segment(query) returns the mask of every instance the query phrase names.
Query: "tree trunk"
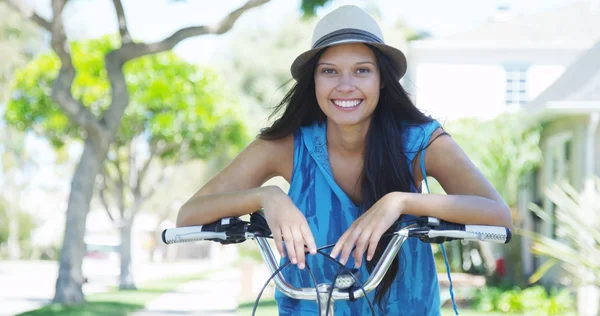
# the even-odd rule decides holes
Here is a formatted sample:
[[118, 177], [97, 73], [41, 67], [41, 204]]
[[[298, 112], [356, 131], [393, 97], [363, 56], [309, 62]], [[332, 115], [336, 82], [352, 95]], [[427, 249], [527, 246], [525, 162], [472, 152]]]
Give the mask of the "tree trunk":
[[20, 220], [18, 211], [14, 210], [14, 208], [9, 206], [7, 209], [9, 222], [7, 246], [8, 246], [8, 256], [10, 260], [17, 260], [21, 257], [19, 237], [19, 220]]
[[83, 280], [82, 271], [82, 262], [84, 254], [84, 236], [86, 225], [86, 220], [89, 210], [95, 183], [95, 179], [101, 168], [103, 161], [106, 156], [108, 148], [100, 148], [89, 140], [85, 140], [85, 147], [74, 175], [71, 187], [66, 215], [66, 220], [64, 238], [60, 255], [59, 268], [59, 273], [56, 285], [56, 290], [54, 300], [55, 303], [69, 304], [85, 303], [84, 295], [82, 289]]
[[136, 289], [134, 282], [132, 271], [131, 241], [131, 235], [133, 223], [133, 218], [128, 220], [124, 220], [122, 226], [119, 227], [121, 240], [120, 245], [120, 289]]

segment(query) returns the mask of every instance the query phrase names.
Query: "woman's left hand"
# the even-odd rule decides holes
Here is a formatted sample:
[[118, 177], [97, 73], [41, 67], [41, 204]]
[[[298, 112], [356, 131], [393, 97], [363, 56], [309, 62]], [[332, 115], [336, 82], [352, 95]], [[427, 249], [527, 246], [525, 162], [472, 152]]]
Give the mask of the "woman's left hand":
[[382, 236], [403, 213], [404, 205], [403, 193], [399, 192], [392, 192], [384, 196], [379, 200], [368, 210], [356, 220], [353, 223], [350, 227], [340, 238], [332, 250], [330, 256], [335, 259], [341, 251], [340, 263], [345, 264], [355, 244], [357, 244], [353, 254], [356, 269], [361, 267], [363, 254], [368, 248], [367, 257], [367, 261], [370, 261], [373, 257], [379, 241]]

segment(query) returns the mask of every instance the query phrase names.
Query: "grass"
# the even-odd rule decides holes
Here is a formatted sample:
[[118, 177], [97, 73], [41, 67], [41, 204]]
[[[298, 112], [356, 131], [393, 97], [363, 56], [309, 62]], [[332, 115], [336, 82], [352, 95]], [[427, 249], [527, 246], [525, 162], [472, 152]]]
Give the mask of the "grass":
[[172, 277], [147, 282], [139, 285], [137, 290], [123, 290], [115, 289], [111, 291], [103, 293], [99, 293], [86, 296], [86, 303], [82, 304], [72, 305], [51, 304], [39, 309], [20, 314], [17, 316], [52, 316], [56, 315], [67, 316], [98, 316], [102, 315], [125, 316], [133, 312], [141, 309], [152, 300], [184, 283], [204, 278], [206, 273], [196, 274]]
[[[276, 304], [274, 300], [267, 300], [260, 302], [256, 312], [257, 315], [266, 316], [277, 316], [278, 314], [277, 308]], [[466, 308], [462, 307], [458, 307], [459, 316], [506, 316], [511, 314], [502, 313], [486, 312], [481, 312]], [[238, 305], [240, 306], [236, 311], [236, 316], [247, 316], [252, 314], [252, 309], [255, 302], [249, 302]], [[451, 316], [455, 315], [453, 309], [445, 307], [441, 309], [441, 316]]]

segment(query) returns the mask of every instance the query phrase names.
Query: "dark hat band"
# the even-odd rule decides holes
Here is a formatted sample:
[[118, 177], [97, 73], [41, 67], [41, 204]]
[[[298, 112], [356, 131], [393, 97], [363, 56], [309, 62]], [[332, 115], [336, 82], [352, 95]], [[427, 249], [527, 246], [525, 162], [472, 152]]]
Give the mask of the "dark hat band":
[[332, 43], [349, 40], [354, 40], [362, 42], [373, 42], [383, 44], [383, 40], [369, 32], [363, 30], [347, 28], [345, 29], [341, 29], [330, 33], [322, 37], [316, 41], [312, 48], [313, 49], [327, 46]]

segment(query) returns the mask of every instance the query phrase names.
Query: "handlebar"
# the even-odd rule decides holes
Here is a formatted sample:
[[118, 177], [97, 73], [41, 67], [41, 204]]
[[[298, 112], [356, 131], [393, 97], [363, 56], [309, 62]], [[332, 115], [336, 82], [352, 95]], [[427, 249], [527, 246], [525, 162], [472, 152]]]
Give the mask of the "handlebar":
[[[343, 289], [337, 286], [330, 292], [332, 300], [356, 298], [362, 297], [377, 287], [407, 238], [416, 237], [424, 242], [433, 243], [441, 243], [452, 240], [475, 240], [498, 243], [508, 243], [511, 238], [511, 232], [508, 228], [497, 226], [456, 224], [431, 217], [419, 217], [414, 224], [402, 228], [395, 232], [378, 263], [363, 286], [365, 292], [357, 288]], [[169, 244], [207, 240], [216, 241], [224, 244], [239, 243], [249, 239], [255, 239], [265, 263], [272, 274], [278, 270], [278, 264], [271, 247], [266, 239], [271, 235], [265, 220], [259, 213], [252, 213], [250, 222], [243, 221], [236, 217], [228, 217], [207, 225], [165, 229], [162, 234], [163, 243]], [[318, 292], [316, 288], [298, 288], [288, 283], [278, 272], [274, 279], [277, 288], [284, 294], [294, 299], [317, 300]]]

